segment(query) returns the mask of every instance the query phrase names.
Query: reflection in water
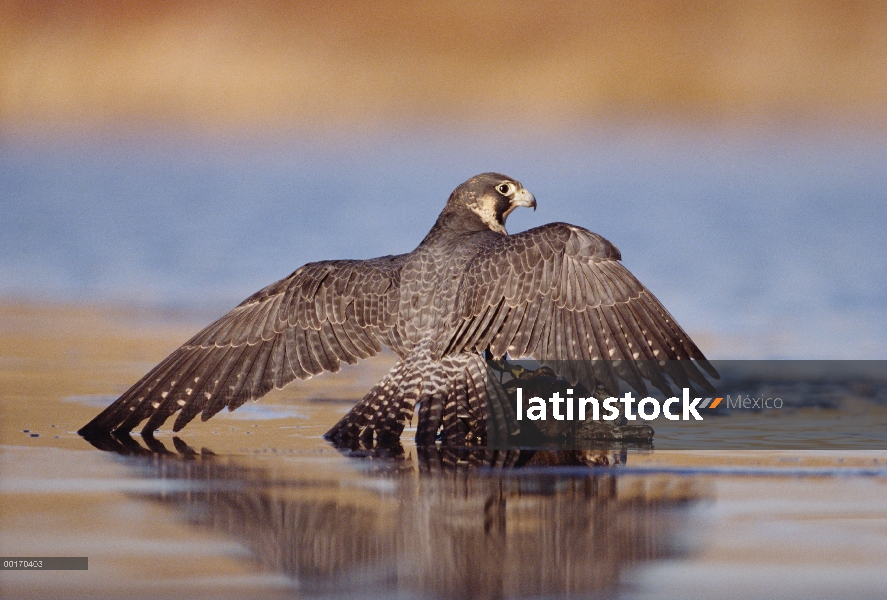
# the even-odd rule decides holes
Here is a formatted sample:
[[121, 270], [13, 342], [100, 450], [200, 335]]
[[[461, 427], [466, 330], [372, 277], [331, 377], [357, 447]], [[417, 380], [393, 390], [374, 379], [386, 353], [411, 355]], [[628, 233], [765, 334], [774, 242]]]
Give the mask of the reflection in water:
[[[422, 448], [414, 461], [402, 448], [389, 448], [352, 463], [369, 471], [301, 477], [297, 470], [278, 472], [246, 464], [242, 458], [217, 456], [205, 449], [198, 452], [174, 437], [175, 453], [155, 438], [145, 438], [146, 447], [129, 436], [91, 440], [95, 446], [127, 455], [149, 457], [131, 459], [147, 476], [177, 483], [153, 498], [183, 511], [192, 522], [230, 536], [247, 546], [264, 567], [295, 579], [303, 592], [355, 592], [365, 596], [394, 594], [486, 598], [550, 595], [610, 595], [616, 591], [627, 568], [639, 562], [674, 557], [682, 552], [675, 540], [687, 517], [680, 509], [702, 497], [698, 482], [610, 473], [603, 469], [549, 469], [547, 465], [618, 465], [626, 459], [623, 451], [532, 452], [513, 450]], [[471, 468], [493, 465], [512, 468]]]

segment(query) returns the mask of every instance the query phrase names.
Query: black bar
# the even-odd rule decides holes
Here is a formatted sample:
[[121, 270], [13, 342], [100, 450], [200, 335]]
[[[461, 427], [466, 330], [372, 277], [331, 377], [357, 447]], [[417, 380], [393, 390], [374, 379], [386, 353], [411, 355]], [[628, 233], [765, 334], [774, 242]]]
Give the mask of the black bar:
[[[634, 361], [635, 380], [646, 379], [641, 391], [622, 377], [631, 371], [628, 364], [609, 361], [546, 361], [547, 372], [536, 361], [510, 360], [488, 362], [491, 387], [501, 380], [522, 433], [503, 441], [487, 439], [491, 447], [557, 447], [589, 449], [621, 443], [656, 449], [865, 450], [887, 450], [887, 361], [772, 360], [710, 361], [719, 378], [701, 363], [691, 369], [690, 361]], [[580, 419], [580, 400], [596, 398], [600, 406], [599, 417]], [[656, 390], [648, 374], [660, 373], [662, 387], [670, 387], [670, 391]], [[610, 400], [619, 413], [605, 414], [604, 400]], [[575, 373], [575, 384], [554, 376]], [[604, 385], [608, 372], [617, 385]], [[639, 412], [641, 400], [646, 403], [645, 414]], [[672, 403], [669, 414], [665, 413], [665, 401]], [[529, 413], [531, 403], [540, 411]], [[696, 402], [695, 413], [687, 410]], [[516, 391], [521, 390], [521, 405]], [[695, 379], [689, 375], [696, 368]], [[499, 413], [492, 411], [494, 421]]]

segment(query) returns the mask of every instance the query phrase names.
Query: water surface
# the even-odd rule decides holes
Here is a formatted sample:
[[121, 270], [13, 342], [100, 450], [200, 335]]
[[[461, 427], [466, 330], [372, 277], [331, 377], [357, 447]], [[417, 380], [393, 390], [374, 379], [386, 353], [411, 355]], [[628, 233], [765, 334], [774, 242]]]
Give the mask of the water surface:
[[219, 315], [254, 292], [310, 261], [338, 258], [366, 258], [411, 251], [430, 229], [450, 192], [469, 176], [492, 169], [515, 177], [537, 196], [538, 211], [518, 210], [509, 217], [509, 230], [515, 232], [553, 221], [573, 222], [607, 237], [622, 251], [625, 265], [657, 295], [711, 358], [799, 358], [887, 359], [887, 240], [882, 232], [887, 219], [887, 144], [882, 137], [857, 131], [772, 129], [731, 132], [611, 124], [543, 135], [496, 129], [352, 134], [335, 139], [292, 135], [285, 139], [238, 137], [193, 142], [169, 135], [118, 135], [62, 142], [7, 136], [0, 143], [0, 297], [132, 303], [150, 306], [197, 307]]
[[0, 584], [7, 597], [394, 597], [833, 598], [877, 598], [887, 585], [887, 451], [671, 451], [620, 449], [582, 454], [542, 453], [513, 456], [443, 450], [419, 451], [406, 440], [400, 450], [353, 455], [336, 450], [320, 437], [384, 371], [391, 358], [385, 355], [348, 370], [291, 386], [239, 411], [190, 425], [177, 437], [163, 428], [154, 439], [122, 438], [99, 450], [73, 432], [189, 335], [195, 326], [188, 314], [138, 310], [2, 304], [0, 347], [0, 555], [89, 556], [89, 572], [0, 572]]

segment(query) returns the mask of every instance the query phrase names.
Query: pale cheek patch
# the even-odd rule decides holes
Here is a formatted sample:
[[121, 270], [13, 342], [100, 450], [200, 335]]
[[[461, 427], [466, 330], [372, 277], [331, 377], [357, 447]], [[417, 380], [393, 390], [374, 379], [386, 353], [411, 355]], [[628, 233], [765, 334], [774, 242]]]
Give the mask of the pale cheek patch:
[[496, 218], [494, 206], [488, 199], [482, 199], [482, 205], [470, 205], [469, 209], [480, 217], [484, 223], [488, 225], [491, 230], [505, 234], [507, 233], [504, 227]]

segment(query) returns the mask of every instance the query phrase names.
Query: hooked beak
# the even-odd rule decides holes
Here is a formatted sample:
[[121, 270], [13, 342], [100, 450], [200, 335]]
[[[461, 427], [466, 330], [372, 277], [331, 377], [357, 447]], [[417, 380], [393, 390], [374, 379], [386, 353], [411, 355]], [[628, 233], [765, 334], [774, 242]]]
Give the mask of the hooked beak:
[[520, 206], [525, 207], [532, 207], [535, 212], [535, 210], [537, 205], [536, 200], [532, 193], [523, 188], [522, 188], [514, 194], [512, 201], [512, 207], [516, 207]]

